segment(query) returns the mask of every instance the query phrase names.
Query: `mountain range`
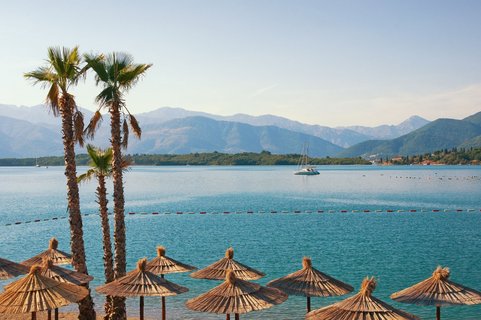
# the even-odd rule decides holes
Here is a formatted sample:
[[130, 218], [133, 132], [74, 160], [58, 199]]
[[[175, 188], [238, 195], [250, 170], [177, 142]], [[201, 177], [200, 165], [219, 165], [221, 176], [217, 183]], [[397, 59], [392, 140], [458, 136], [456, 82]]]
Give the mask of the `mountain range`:
[[274, 126], [292, 131], [299, 132], [314, 136], [328, 141], [344, 148], [349, 147], [360, 142], [372, 139], [390, 139], [395, 138], [421, 127], [430, 122], [418, 116], [413, 116], [398, 125], [383, 125], [375, 127], [354, 126], [350, 127], [341, 127], [333, 128], [325, 126], [306, 124], [283, 117], [272, 115], [253, 116], [241, 113], [230, 116], [222, 116], [201, 112], [191, 111], [180, 108], [163, 107], [147, 113], [142, 113], [137, 116], [142, 123], [155, 123], [164, 122], [175, 119], [197, 116], [199, 116], [221, 121], [236, 122], [248, 124], [254, 126]]
[[[419, 153], [457, 146], [481, 146], [481, 115], [477, 114], [462, 120], [439, 119], [432, 122], [417, 116], [413, 116], [397, 125], [384, 125], [376, 127], [353, 126], [332, 128], [324, 126], [307, 124], [274, 115], [253, 116], [245, 114], [236, 114], [229, 117], [177, 108], [164, 107], [152, 111], [135, 115], [141, 124], [143, 132], [141, 140], [130, 139], [128, 153], [163, 153], [167, 154], [216, 151], [229, 153], [269, 151], [273, 153], [299, 153], [303, 144], [308, 141], [310, 148], [310, 155], [319, 157], [330, 156], [356, 156], [408, 154]], [[29, 107], [19, 107], [11, 105], [0, 105], [0, 158], [11, 157], [30, 157], [62, 154], [63, 150], [60, 132], [60, 119], [52, 116], [44, 105]], [[108, 115], [104, 115], [104, 121], [93, 143], [102, 147], [108, 146], [109, 136]], [[87, 120], [91, 117], [92, 112], [86, 109], [82, 109]]]
[[407, 155], [422, 154], [444, 149], [449, 149], [457, 147], [481, 147], [481, 112], [480, 112], [461, 120], [449, 119], [438, 119], [422, 127], [407, 134], [391, 140], [372, 140], [363, 142], [346, 149], [339, 154], [339, 156], [350, 157], [354, 156], [371, 157], [376, 157], [400, 155], [406, 156]]

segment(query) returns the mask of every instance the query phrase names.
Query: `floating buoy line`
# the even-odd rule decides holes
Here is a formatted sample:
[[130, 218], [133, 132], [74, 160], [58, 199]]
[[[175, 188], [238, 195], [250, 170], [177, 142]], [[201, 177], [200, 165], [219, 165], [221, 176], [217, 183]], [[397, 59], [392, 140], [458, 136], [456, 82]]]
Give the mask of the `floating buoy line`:
[[[464, 213], [462, 212], [471, 213], [481, 212], [481, 209], [476, 209], [472, 208], [464, 209], [457, 209], [380, 209], [346, 209], [336, 210], [332, 209], [304, 210], [256, 210], [234, 211], [183, 211], [147, 212], [143, 211], [137, 212], [128, 212], [125, 216], [136, 216], [140, 215], [145, 216], [149, 215], [153, 216], [166, 215], [218, 215], [261, 214], [313, 214], [336, 213], [415, 213]], [[67, 219], [69, 216], [57, 216], [57, 217], [29, 220], [3, 224], [3, 226], [12, 226], [24, 224], [37, 223]], [[90, 216], [97, 216], [99, 213], [87, 213], [81, 215], [85, 217]]]

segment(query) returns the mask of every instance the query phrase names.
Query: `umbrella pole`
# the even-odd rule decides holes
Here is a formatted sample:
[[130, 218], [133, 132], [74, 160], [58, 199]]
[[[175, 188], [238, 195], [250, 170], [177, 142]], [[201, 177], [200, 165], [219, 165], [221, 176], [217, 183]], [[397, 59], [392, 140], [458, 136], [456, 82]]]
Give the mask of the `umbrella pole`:
[[31, 320], [36, 320], [36, 312], [32, 312], [31, 315]]
[[55, 308], [54, 313], [54, 318], [55, 320], [59, 320], [59, 313], [58, 308]]
[[239, 314], [237, 312], [235, 315], [235, 320], [240, 320]]
[[226, 320], [230, 320], [230, 314], [226, 314]]
[[140, 320], [144, 320], [144, 297], [142, 296], [140, 296]]
[[47, 319], [50, 320], [51, 320], [51, 310], [49, 310], [51, 309], [47, 310]]
[[311, 310], [311, 300], [309, 296], [307, 298], [307, 312], [308, 314]]
[[166, 309], [165, 305], [166, 301], [165, 302], [165, 297], [161, 297], [162, 305], [162, 320], [166, 320]]
[[[162, 320], [166, 320], [166, 314], [165, 301], [165, 297], [162, 296], [161, 298], [162, 310]], [[161, 278], [164, 278], [164, 274], [161, 274]]]
[[437, 320], [441, 320], [441, 308], [440, 306], [436, 306], [436, 318]]

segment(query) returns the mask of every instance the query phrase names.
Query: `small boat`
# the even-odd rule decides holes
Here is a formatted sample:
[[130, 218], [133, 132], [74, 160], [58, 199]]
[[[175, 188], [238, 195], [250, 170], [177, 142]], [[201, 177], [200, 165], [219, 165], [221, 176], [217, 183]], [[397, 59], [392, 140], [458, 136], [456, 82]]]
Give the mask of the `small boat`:
[[312, 166], [308, 166], [300, 169], [293, 174], [298, 175], [318, 175], [320, 174], [316, 167]]
[[303, 150], [300, 158], [298, 164], [298, 170], [293, 173], [296, 175], [318, 175], [320, 174], [316, 167], [308, 164], [309, 160], [308, 152], [308, 148], [309, 148], [308, 144], [303, 145]]

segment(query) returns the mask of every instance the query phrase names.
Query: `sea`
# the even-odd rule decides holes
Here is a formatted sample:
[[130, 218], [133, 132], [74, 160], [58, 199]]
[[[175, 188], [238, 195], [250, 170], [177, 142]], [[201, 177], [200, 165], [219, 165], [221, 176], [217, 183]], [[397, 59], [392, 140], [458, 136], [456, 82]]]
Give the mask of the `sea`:
[[[264, 285], [269, 281], [300, 269], [303, 256], [311, 257], [315, 268], [353, 286], [357, 292], [364, 277], [373, 275], [377, 280], [377, 287], [373, 295], [397, 308], [413, 313], [423, 319], [435, 319], [435, 308], [398, 303], [390, 299], [391, 294], [429, 277], [438, 265], [450, 267], [452, 280], [481, 292], [481, 166], [321, 166], [319, 176], [295, 176], [293, 166], [135, 166], [124, 175], [125, 185], [128, 270], [134, 269], [137, 260], [144, 257], [154, 258], [158, 244], [167, 247], [167, 255], [182, 262], [202, 268], [222, 258], [227, 248], [234, 247], [236, 260], [267, 274], [257, 283]], [[68, 251], [70, 234], [66, 208], [66, 185], [62, 167], [0, 167], [0, 257], [16, 261], [22, 261], [46, 249], [51, 236], [59, 239], [59, 248]], [[95, 193], [96, 184], [95, 180], [80, 185], [84, 232], [89, 273], [94, 276], [91, 288], [103, 283], [102, 239]], [[224, 319], [222, 315], [208, 314], [189, 311], [185, 306], [186, 301], [218, 285], [220, 281], [192, 279], [188, 274], [171, 274], [166, 279], [191, 289], [188, 293], [167, 298], [167, 319]], [[270, 309], [241, 315], [241, 319], [304, 319], [306, 297], [290, 296], [286, 302]], [[442, 307], [443, 319], [481, 319], [481, 306]], [[160, 298], [146, 297], [146, 317], [157, 319], [160, 311]], [[312, 298], [312, 308], [316, 309], [350, 297], [353, 293], [340, 297]], [[127, 299], [129, 316], [138, 316], [138, 299]], [[96, 308], [102, 310], [104, 297], [93, 291]], [[109, 207], [112, 208], [112, 184], [108, 181]], [[76, 310], [75, 306], [61, 308], [61, 312]], [[78, 174], [86, 171], [87, 167], [78, 167]], [[0, 281], [1, 286], [14, 280]]]

